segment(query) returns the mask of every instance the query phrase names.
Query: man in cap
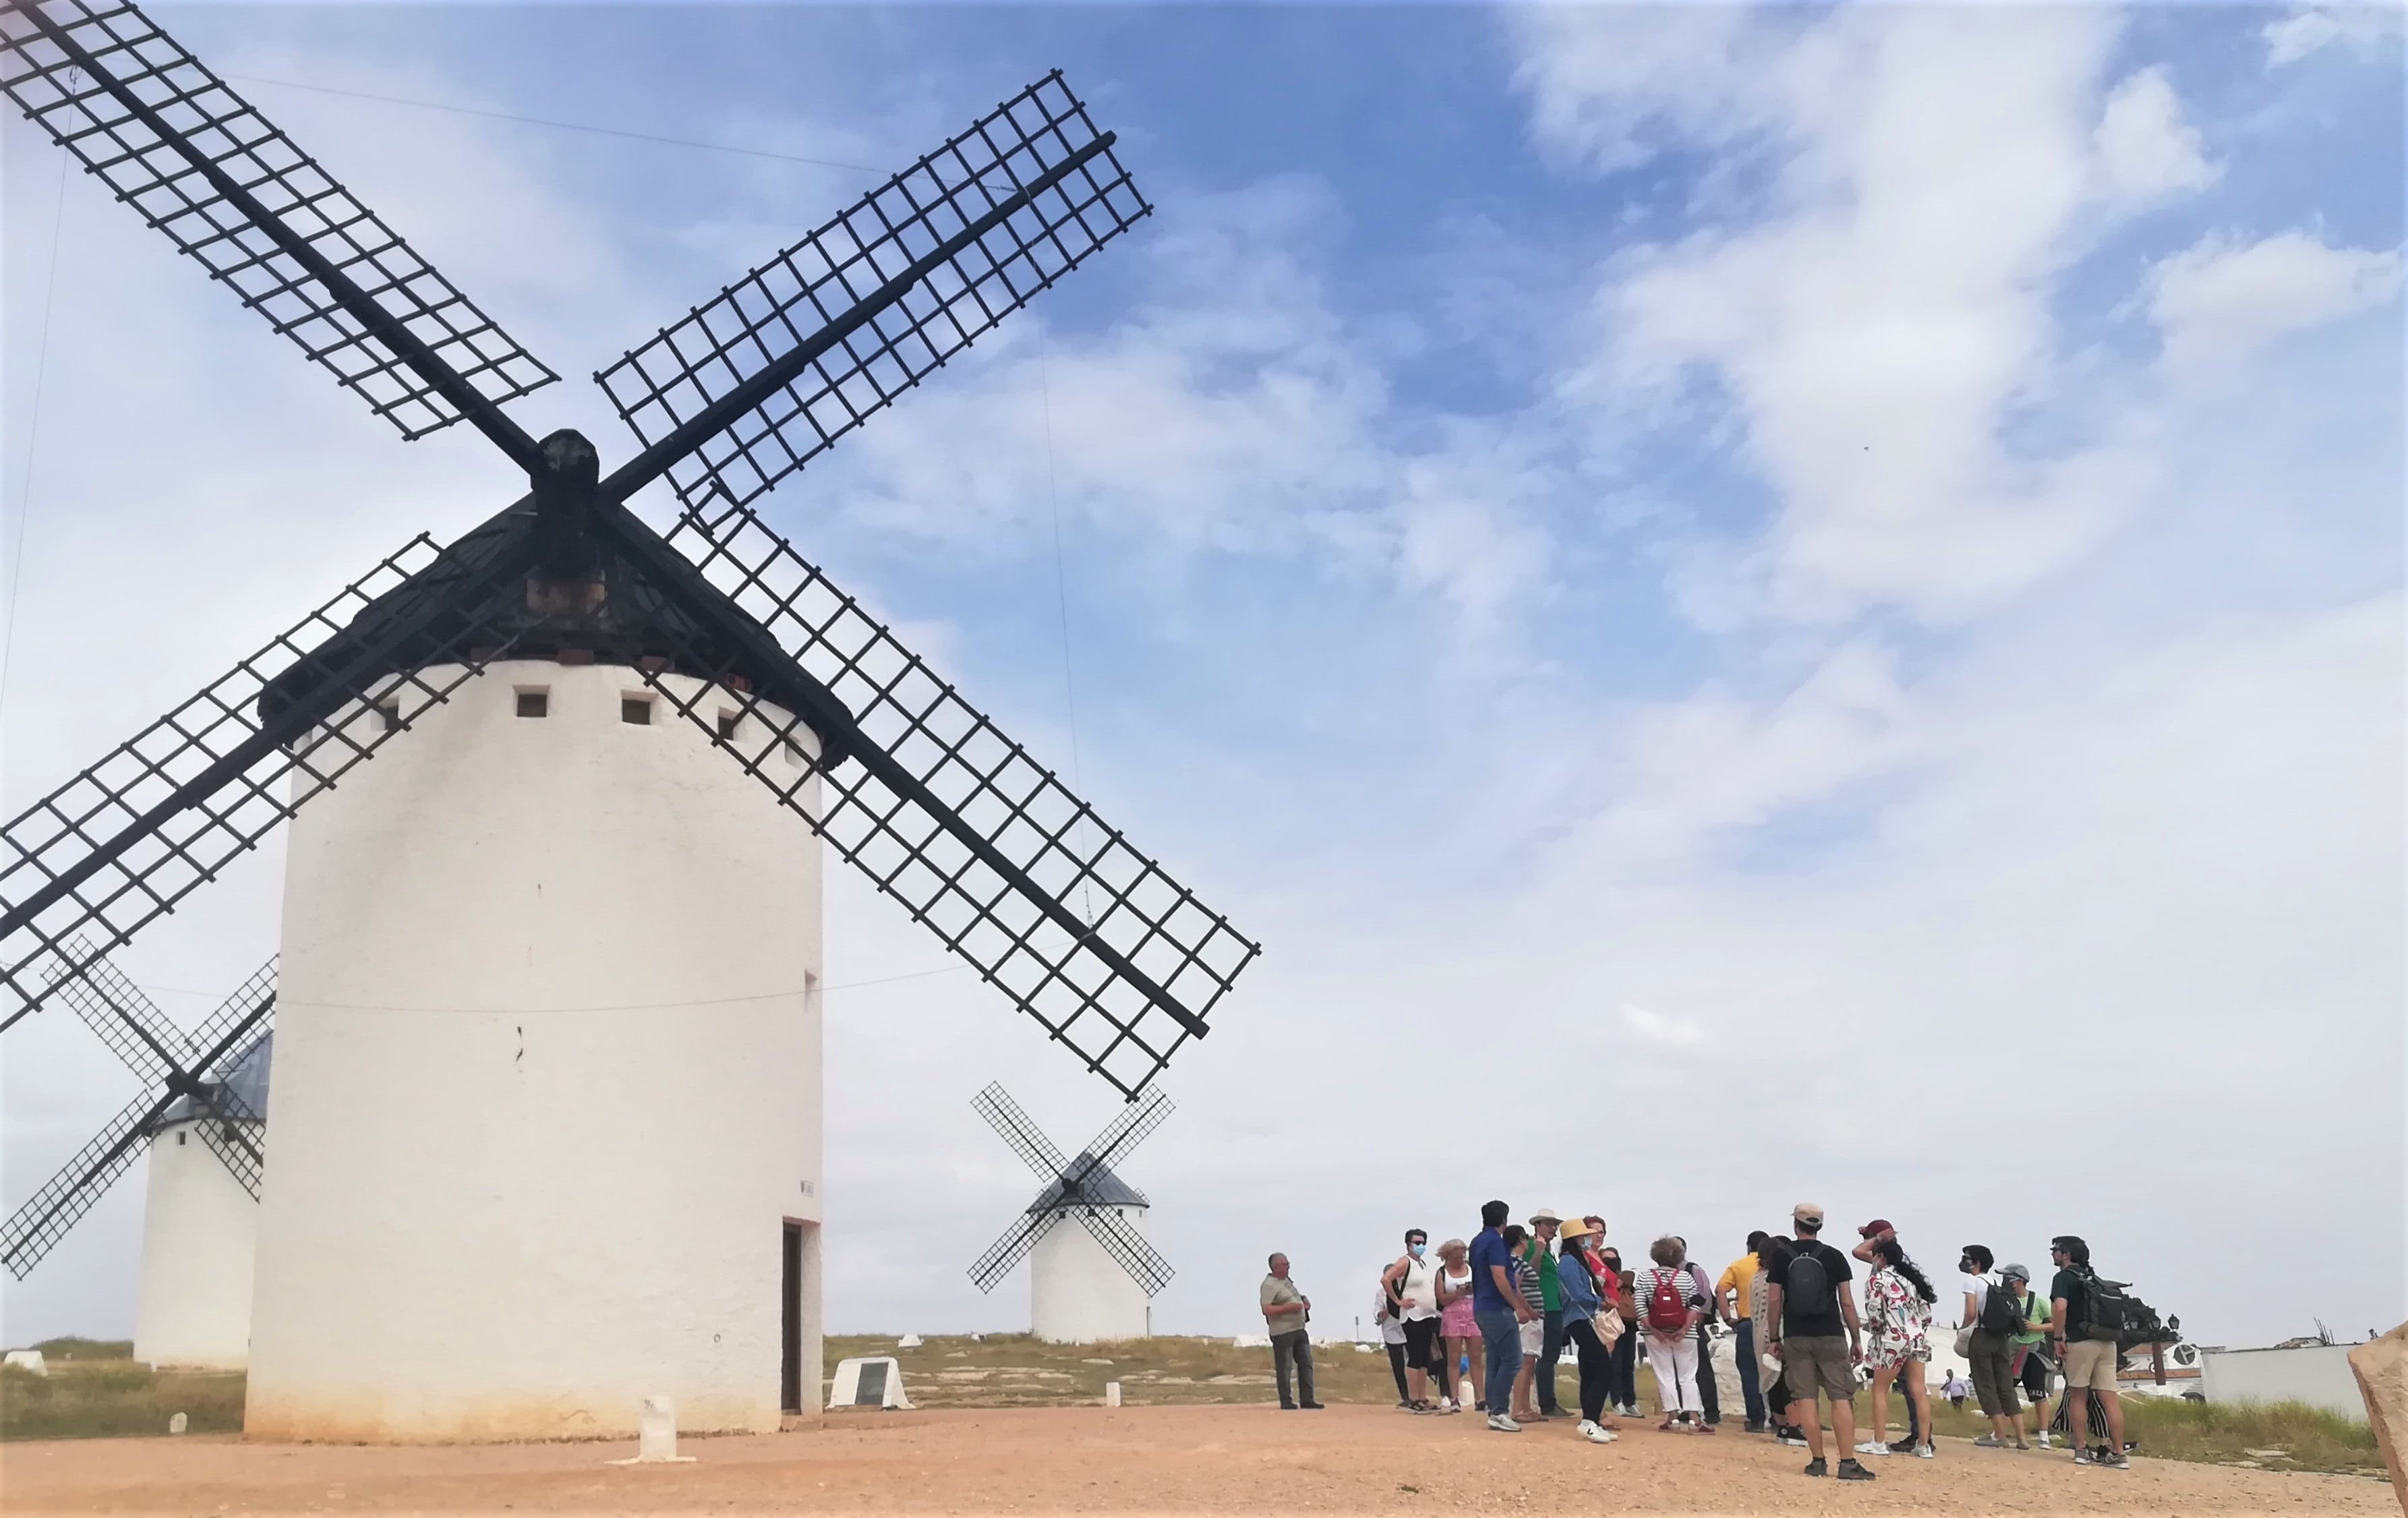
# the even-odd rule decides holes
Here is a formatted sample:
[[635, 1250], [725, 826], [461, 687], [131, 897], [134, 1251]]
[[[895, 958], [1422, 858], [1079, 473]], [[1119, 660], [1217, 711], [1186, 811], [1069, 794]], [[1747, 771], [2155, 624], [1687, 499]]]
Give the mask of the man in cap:
[[1530, 1238], [1521, 1255], [1526, 1270], [1535, 1274], [1541, 1299], [1541, 1343], [1535, 1368], [1535, 1397], [1538, 1413], [1544, 1419], [1562, 1416], [1556, 1387], [1557, 1369], [1565, 1340], [1565, 1316], [1555, 1257], [1551, 1251], [1562, 1222], [1553, 1209], [1541, 1208], [1529, 1217]]
[[1870, 1481], [1873, 1474], [1856, 1458], [1853, 1398], [1858, 1383], [1855, 1365], [1861, 1353], [1862, 1328], [1849, 1286], [1853, 1274], [1847, 1256], [1818, 1239], [1826, 1216], [1820, 1205], [1800, 1202], [1793, 1210], [1795, 1241], [1781, 1257], [1768, 1294], [1767, 1337], [1781, 1358], [1791, 1398], [1788, 1413], [1805, 1433], [1812, 1456], [1804, 1474], [1815, 1478], [1834, 1473], [1825, 1461], [1823, 1431], [1816, 1402], [1817, 1392], [1828, 1396], [1840, 1455], [1835, 1473], [1842, 1481]]

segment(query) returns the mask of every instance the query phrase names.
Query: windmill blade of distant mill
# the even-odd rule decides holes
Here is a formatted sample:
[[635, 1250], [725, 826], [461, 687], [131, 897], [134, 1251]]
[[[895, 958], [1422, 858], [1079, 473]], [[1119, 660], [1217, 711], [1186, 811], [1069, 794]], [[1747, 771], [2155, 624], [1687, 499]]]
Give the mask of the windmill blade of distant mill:
[[170, 1092], [137, 1097], [113, 1118], [0, 1227], [0, 1263], [22, 1281], [64, 1236], [93, 1208], [138, 1156], [150, 1124], [178, 1097]]
[[532, 469], [534, 443], [501, 417], [497, 405], [557, 379], [236, 93], [131, 5], [69, 0], [11, 0], [0, 9], [0, 86], [26, 114], [166, 236], [409, 438], [468, 416]]
[[1116, 1211], [1083, 1208], [1076, 1213], [1077, 1219], [1143, 1290], [1149, 1297], [1158, 1295], [1176, 1274], [1170, 1265], [1140, 1236], [1124, 1216]]
[[58, 983], [55, 995], [69, 1006], [144, 1085], [157, 1085], [191, 1065], [195, 1052], [188, 1038], [113, 962], [93, 955], [88, 942], [79, 936], [68, 943], [69, 958], [87, 967], [79, 975], [62, 965], [50, 967]]
[[203, 1142], [219, 1159], [255, 1201], [259, 1199], [264, 1175], [265, 1129], [263, 1116], [220, 1087], [209, 1092], [208, 1102], [211, 1115], [195, 1125]]
[[1038, 1242], [1057, 1224], [1062, 1214], [1054, 1210], [1023, 1215], [979, 1257], [968, 1269], [969, 1277], [983, 1294], [990, 1291], [1032, 1251]]
[[244, 1059], [274, 1027], [277, 958], [272, 957], [217, 1009], [204, 1025], [203, 1035], [213, 1048], [231, 1027], [247, 1030], [242, 1041], [229, 1045], [209, 1073], [214, 1078], [206, 1094], [212, 1117], [197, 1125], [203, 1140], [255, 1201], [261, 1196], [266, 1138], [265, 1115], [251, 1108], [229, 1082]]
[[[180, 1081], [177, 1086], [135, 1100], [118, 1114], [0, 1228], [0, 1262], [21, 1280], [100, 1198], [136, 1157], [150, 1127], [179, 1098], [190, 1093]], [[272, 999], [226, 1021], [211, 1020], [217, 1031], [201, 1045], [195, 1062], [205, 1069], [241, 1045], [272, 1008]]]
[[[1168, 1096], [1157, 1088], [1148, 1090], [1141, 1099], [1126, 1106], [1109, 1126], [1093, 1139], [1084, 1152], [1093, 1156], [1096, 1168], [1114, 1167], [1163, 1124], [1176, 1109]], [[1131, 1185], [1129, 1189], [1142, 1199], [1142, 1194]]]
[[1152, 210], [1056, 70], [1034, 84], [595, 377], [637, 436], [673, 457], [667, 479], [708, 536], [719, 536], [724, 512], [751, 502], [921, 380]]
[[[749, 524], [733, 541], [756, 556], [740, 574], [729, 549], [717, 549], [700, 567], [706, 594], [674, 583], [686, 561], [672, 551], [647, 566], [664, 594], [679, 598], [712, 640], [691, 639], [666, 665], [703, 679], [700, 685], [642, 672], [666, 702], [708, 733], [814, 830], [1096, 1073], [1134, 1098], [1183, 1041], [1205, 1032], [1205, 1016], [1258, 950], [1090, 809], [817, 571], [744, 512]], [[832, 715], [809, 723], [757, 693], [799, 683], [832, 694]], [[661, 542], [620, 506], [598, 511], [595, 525], [633, 558]], [[814, 732], [834, 741], [835, 759], [798, 766], [790, 760]], [[723, 722], [726, 697], [713, 691], [736, 692], [742, 707], [733, 724]]]
[[[0, 828], [0, 976], [16, 1004], [0, 1016], [3, 1030], [40, 1005], [62, 984], [88, 981], [103, 958], [256, 844], [302, 805], [509, 650], [509, 638], [468, 612], [498, 580], [524, 571], [536, 549], [530, 539], [480, 561], [418, 537], [298, 624]], [[373, 636], [351, 644], [333, 661], [310, 651], [371, 609], [391, 611]], [[272, 680], [297, 693], [271, 712], [261, 709]], [[410, 672], [388, 673], [394, 654], [408, 650]]]
[[1069, 1162], [1035, 1123], [1008, 1094], [999, 1082], [992, 1082], [973, 1098], [972, 1107], [1040, 1179], [1050, 1182], [1061, 1177]]

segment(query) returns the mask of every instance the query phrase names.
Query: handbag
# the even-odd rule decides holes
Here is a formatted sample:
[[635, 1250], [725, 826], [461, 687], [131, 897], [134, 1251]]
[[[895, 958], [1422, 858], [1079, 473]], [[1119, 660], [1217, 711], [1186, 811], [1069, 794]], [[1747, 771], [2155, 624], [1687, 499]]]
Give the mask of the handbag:
[[1970, 1326], [1959, 1328], [1954, 1341], [1955, 1353], [1959, 1359], [1970, 1360], [1972, 1343], [1973, 1329]]

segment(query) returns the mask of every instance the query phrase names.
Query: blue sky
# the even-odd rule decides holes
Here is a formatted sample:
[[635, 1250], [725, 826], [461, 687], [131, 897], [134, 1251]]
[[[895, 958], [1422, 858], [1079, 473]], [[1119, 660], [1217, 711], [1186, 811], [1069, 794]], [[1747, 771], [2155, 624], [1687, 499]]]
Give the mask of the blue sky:
[[[626, 446], [587, 375], [883, 176], [361, 100], [346, 91], [894, 167], [1054, 65], [1122, 144], [1157, 214], [972, 354], [771, 497], [769, 516], [1267, 948], [1215, 1030], [1168, 1078], [1183, 1109], [1134, 1167], [1180, 1279], [1157, 1306], [1166, 1329], [1242, 1329], [1254, 1260], [1275, 1246], [1330, 1300], [1369, 1276], [1407, 1223], [1460, 1233], [1486, 1196], [1604, 1211], [1625, 1249], [1668, 1228], [1724, 1249], [1801, 1196], [1899, 1220], [1928, 1258], [1978, 1236], [2012, 1258], [2078, 1230], [2214, 1343], [2398, 1321], [2401, 1233], [2400, 35], [2382, 11], [2275, 8], [588, 7], [171, 7], [165, 21], [567, 379], [518, 412]], [[54, 150], [13, 126], [6, 140], [7, 544], [27, 544], [7, 709], [10, 803], [36, 795], [412, 532], [464, 530], [510, 488], [475, 437], [399, 444], [78, 179], [60, 203]], [[1020, 1286], [981, 1300], [960, 1270], [1020, 1203], [1021, 1180], [966, 1105], [995, 1073], [1063, 1133], [1105, 1120], [1104, 1097], [850, 882], [831, 887], [831, 1315], [844, 1328], [1012, 1326]], [[8, 1200], [24, 1196], [125, 1093], [68, 1026], [26, 1026], [7, 1050]], [[129, 1185], [8, 1302], [8, 1334], [127, 1327], [139, 1188]], [[144, 982], [202, 993], [273, 948], [273, 853], [128, 955]], [[2200, 1227], [2308, 1244], [2294, 1303], [2193, 1254]], [[157, 608], [167, 641], [100, 604], [103, 583]], [[2056, 1051], [2006, 1067], [2002, 1041]]]

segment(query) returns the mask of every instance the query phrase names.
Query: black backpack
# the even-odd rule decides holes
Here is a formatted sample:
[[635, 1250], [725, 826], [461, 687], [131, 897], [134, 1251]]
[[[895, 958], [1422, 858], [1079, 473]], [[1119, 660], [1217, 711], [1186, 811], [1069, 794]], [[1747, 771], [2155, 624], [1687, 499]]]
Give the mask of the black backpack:
[[2002, 1280], [1989, 1284], [1976, 1318], [1976, 1326], [1985, 1333], [2000, 1339], [2010, 1338], [2023, 1330], [2023, 1305]]
[[1801, 1249], [1791, 1259], [1784, 1279], [1784, 1317], [1814, 1317], [1832, 1313], [1836, 1305], [1828, 1272], [1815, 1252]]
[[2089, 1270], [2085, 1270], [2086, 1302], [2083, 1333], [2090, 1339], [2117, 1343], [2127, 1322], [2128, 1300], [2123, 1289], [2130, 1283], [2108, 1281]]

